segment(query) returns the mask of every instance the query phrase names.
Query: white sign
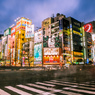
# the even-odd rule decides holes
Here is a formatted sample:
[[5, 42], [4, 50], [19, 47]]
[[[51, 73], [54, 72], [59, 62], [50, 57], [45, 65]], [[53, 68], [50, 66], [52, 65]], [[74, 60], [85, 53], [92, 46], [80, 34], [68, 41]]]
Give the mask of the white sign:
[[42, 42], [43, 38], [42, 31], [38, 31], [40, 32], [36, 32], [34, 37], [36, 37], [34, 39], [34, 43], [37, 43]]
[[44, 55], [59, 55], [59, 48], [44, 48]]
[[92, 40], [95, 41], [95, 34], [92, 34]]
[[34, 37], [34, 25], [28, 25], [27, 27], [26, 25], [25, 37], [25, 38], [29, 38]]

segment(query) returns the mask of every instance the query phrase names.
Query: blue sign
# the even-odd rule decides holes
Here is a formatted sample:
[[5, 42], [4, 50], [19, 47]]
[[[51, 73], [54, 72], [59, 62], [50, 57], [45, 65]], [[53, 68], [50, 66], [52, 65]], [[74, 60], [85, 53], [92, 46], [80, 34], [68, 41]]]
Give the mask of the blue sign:
[[87, 64], [89, 64], [89, 59], [87, 57]]

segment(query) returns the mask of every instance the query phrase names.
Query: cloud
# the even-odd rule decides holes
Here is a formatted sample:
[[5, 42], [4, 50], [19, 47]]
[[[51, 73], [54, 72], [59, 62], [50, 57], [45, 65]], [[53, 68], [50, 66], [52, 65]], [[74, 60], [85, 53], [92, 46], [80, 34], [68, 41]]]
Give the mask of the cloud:
[[[0, 6], [0, 12], [2, 19], [0, 17], [0, 25], [1, 25], [0, 27], [3, 32], [6, 28], [7, 28], [14, 23], [15, 23], [14, 20], [15, 19], [20, 16], [20, 17], [24, 17], [28, 18], [27, 17], [31, 19], [35, 25], [36, 26], [38, 27], [41, 26], [41, 22], [45, 19], [52, 16], [52, 14], [60, 13], [68, 16], [69, 15], [73, 13], [79, 6], [79, 4], [80, 0], [75, 1], [77, 0], [0, 0], [3, 2], [0, 5], [2, 5], [2, 9]], [[3, 18], [3, 22], [2, 20]]]
[[79, 5], [79, 1], [76, 2], [76, 0], [48, 0], [44, 2], [41, 2], [39, 5], [39, 2], [34, 3], [34, 6], [32, 3], [30, 7], [30, 5], [26, 7], [24, 12], [26, 12], [24, 13], [30, 15], [30, 18], [32, 18], [33, 22], [39, 25], [41, 25], [41, 22], [45, 19], [52, 16], [52, 14], [61, 13], [65, 14], [69, 14], [73, 12]]

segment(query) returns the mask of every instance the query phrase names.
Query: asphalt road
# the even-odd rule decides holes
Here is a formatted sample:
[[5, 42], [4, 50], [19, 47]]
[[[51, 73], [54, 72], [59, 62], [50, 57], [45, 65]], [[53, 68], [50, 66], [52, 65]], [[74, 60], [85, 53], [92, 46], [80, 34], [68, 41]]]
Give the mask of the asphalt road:
[[[58, 70], [38, 70], [40, 69], [34, 70], [28, 70], [30, 69], [26, 70], [6, 70], [0, 71], [0, 88], [4, 90], [4, 88], [6, 92], [7, 91], [6, 88], [6, 87], [10, 87], [10, 86], [19, 88], [21, 86], [22, 88], [22, 85], [26, 85], [28, 83], [36, 84], [38, 81], [38, 83], [40, 82], [42, 83], [47, 81], [48, 85], [49, 84], [55, 85], [55, 89], [61, 89], [63, 92], [63, 87], [64, 87], [64, 91], [67, 91], [68, 89], [75, 90], [70, 88], [72, 87], [70, 87], [66, 86], [67, 84], [64, 86], [63, 85], [59, 85], [63, 82], [70, 82], [69, 86], [72, 83], [77, 82], [75, 83], [80, 84], [82, 83], [87, 84], [88, 81], [92, 86], [92, 81], [94, 84], [95, 78], [95, 67], [93, 66], [81, 66], [75, 67], [77, 66], [72, 66], [69, 68], [64, 69], [60, 70], [62, 69]], [[52, 84], [51, 80], [60, 81], [61, 83], [58, 84], [57, 84], [53, 82]], [[8, 92], [13, 94], [10, 95], [19, 95], [16, 93], [14, 93], [13, 92], [9, 91]], [[89, 92], [87, 93], [83, 95], [92, 95], [91, 94], [90, 92]], [[60, 93], [62, 94], [55, 94], [58, 95], [66, 95], [68, 94], [64, 94]], [[85, 93], [85, 91], [83, 91], [82, 94]], [[34, 94], [31, 92], [34, 95], [35, 95], [38, 93]], [[48, 95], [49, 94], [45, 94], [43, 95]], [[20, 85], [19, 87], [16, 85]], [[2, 94], [0, 94], [0, 95], [4, 95]], [[77, 87], [76, 85], [75, 87]], [[42, 95], [44, 94], [40, 94]], [[50, 95], [52, 95], [51, 93]], [[72, 95], [74, 95], [73, 93]], [[76, 93], [75, 95], [77, 95]], [[90, 86], [89, 87], [90, 89]]]

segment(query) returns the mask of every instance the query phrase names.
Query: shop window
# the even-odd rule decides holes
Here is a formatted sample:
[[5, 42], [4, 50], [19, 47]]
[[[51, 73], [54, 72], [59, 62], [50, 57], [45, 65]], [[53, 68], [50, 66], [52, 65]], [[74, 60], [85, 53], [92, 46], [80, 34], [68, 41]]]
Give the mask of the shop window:
[[24, 34], [21, 35], [24, 36]]

